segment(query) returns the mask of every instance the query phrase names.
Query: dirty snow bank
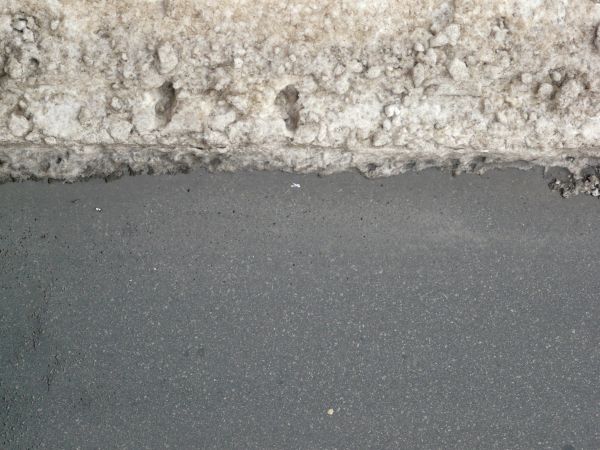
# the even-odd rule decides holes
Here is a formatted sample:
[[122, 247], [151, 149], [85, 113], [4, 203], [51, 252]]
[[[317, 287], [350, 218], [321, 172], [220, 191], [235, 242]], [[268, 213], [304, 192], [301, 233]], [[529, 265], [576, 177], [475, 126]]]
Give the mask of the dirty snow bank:
[[69, 180], [90, 176], [110, 176], [125, 173], [182, 171], [198, 165], [220, 170], [250, 168], [329, 173], [354, 168], [370, 176], [382, 176], [432, 166], [450, 167], [455, 172], [484, 170], [489, 167], [544, 165], [564, 168], [572, 175], [570, 193], [593, 181], [600, 156], [600, 32], [600, 5], [591, 0], [455, 0], [282, 1], [268, 0], [102, 0], [87, 2], [75, 0], [4, 0], [0, 14], [0, 179], [51, 178]]

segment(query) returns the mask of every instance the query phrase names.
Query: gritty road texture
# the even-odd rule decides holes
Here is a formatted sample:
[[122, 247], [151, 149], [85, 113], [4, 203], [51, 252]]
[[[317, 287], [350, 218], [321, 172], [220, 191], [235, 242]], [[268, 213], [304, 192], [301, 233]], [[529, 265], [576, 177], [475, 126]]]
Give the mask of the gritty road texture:
[[456, 177], [435, 170], [372, 181], [351, 173], [324, 177], [269, 173], [209, 174], [125, 178], [109, 183], [97, 180], [71, 185], [26, 182], [0, 185], [0, 448], [28, 448], [447, 448], [600, 449], [600, 304], [598, 203], [588, 195], [562, 200], [529, 172], [512, 170]]

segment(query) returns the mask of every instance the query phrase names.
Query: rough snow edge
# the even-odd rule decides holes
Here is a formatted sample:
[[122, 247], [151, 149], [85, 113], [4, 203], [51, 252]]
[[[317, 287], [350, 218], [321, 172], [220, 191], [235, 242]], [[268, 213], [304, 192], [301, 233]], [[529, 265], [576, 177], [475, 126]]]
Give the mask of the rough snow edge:
[[600, 196], [600, 158], [596, 157], [597, 150], [590, 150], [589, 154], [576, 158], [566, 155], [560, 159], [549, 159], [546, 152], [531, 150], [529, 160], [518, 159], [523, 151], [515, 149], [512, 160], [505, 154], [467, 152], [463, 149], [444, 149], [442, 158], [437, 152], [422, 152], [416, 160], [411, 152], [403, 154], [395, 148], [380, 148], [372, 152], [366, 150], [356, 153], [343, 149], [326, 149], [313, 147], [283, 146], [247, 148], [242, 151], [198, 147], [135, 146], [131, 145], [112, 146], [90, 145], [73, 147], [20, 145], [0, 148], [0, 183], [30, 180], [40, 180], [74, 182], [91, 178], [115, 179], [126, 175], [149, 174], [174, 174], [202, 168], [211, 171], [232, 172], [242, 170], [277, 170], [296, 173], [316, 173], [324, 175], [347, 171], [356, 171], [369, 178], [383, 177], [430, 168], [438, 168], [449, 171], [454, 175], [465, 173], [483, 173], [491, 169], [512, 168], [527, 170], [536, 167], [544, 167], [546, 179], [550, 188], [557, 191], [565, 198], [581, 193], [587, 193], [596, 197]]

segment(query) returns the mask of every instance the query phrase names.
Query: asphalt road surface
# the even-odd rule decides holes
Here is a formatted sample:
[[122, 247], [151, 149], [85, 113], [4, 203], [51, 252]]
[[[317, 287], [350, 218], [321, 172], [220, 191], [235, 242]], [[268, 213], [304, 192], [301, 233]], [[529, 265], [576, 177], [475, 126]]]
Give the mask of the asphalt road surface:
[[600, 202], [586, 195], [565, 200], [547, 188], [540, 173], [511, 170], [455, 177], [436, 171], [368, 181], [355, 173], [324, 177], [271, 173], [209, 174], [128, 177], [109, 183], [99, 180], [73, 184], [33, 182], [0, 185], [0, 448], [347, 449], [450, 448], [600, 449]]

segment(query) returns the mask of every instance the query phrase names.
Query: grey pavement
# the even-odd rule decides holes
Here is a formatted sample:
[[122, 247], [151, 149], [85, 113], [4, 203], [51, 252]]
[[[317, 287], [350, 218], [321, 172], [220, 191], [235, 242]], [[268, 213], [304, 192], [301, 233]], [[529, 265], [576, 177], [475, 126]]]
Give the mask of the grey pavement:
[[539, 171], [496, 171], [483, 175], [451, 175], [435, 170], [370, 181], [354, 173], [326, 176], [265, 173], [210, 174], [200, 171], [188, 175], [128, 177], [108, 183], [98, 180], [72, 184], [33, 182], [0, 185], [0, 448], [88, 448], [341, 449], [450, 448], [600, 449], [600, 202], [586, 195], [565, 200], [547, 188]]

